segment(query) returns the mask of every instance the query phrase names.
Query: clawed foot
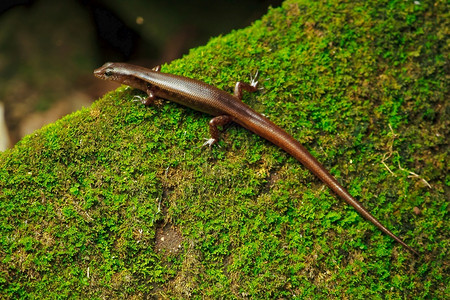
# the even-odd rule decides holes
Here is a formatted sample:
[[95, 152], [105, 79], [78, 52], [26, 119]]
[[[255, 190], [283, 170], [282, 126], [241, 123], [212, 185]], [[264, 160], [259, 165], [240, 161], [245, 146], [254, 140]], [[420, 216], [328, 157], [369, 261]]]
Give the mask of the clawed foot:
[[148, 97], [144, 97], [137, 95], [135, 95], [132, 100], [134, 102], [140, 102], [145, 105], [148, 106], [154, 103], [154, 98]]
[[258, 76], [258, 72], [260, 71], [257, 70], [253, 78], [250, 74], [250, 86], [251, 86], [255, 88], [257, 87], [258, 81], [256, 80]]
[[132, 100], [134, 102], [139, 102], [144, 103], [145, 98], [141, 96], [137, 95], [135, 95]]
[[205, 142], [202, 146], [202, 147], [207, 146], [209, 146], [210, 149], [217, 141], [216, 139], [212, 138], [207, 139], [205, 138], [206, 141]]

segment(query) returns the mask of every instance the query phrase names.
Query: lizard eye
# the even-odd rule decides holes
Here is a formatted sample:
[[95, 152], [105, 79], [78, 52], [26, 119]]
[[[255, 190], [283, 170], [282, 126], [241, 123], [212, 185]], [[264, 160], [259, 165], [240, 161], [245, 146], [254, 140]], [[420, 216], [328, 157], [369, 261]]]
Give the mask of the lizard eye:
[[113, 75], [113, 69], [111, 68], [107, 68], [105, 71], [105, 75], [109, 77]]

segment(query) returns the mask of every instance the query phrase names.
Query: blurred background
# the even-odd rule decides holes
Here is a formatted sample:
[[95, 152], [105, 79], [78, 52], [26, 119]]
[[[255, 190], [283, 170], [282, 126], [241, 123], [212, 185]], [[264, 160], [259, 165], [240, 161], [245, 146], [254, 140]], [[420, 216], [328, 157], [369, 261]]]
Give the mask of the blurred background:
[[172, 0], [132, 0], [128, 1], [114, 0], [63, 0], [0, 0], [0, 152], [11, 147], [25, 135], [74, 111], [89, 105], [104, 93], [117, 87], [114, 83], [98, 80], [92, 74], [93, 70], [108, 61], [126, 61], [150, 67], [176, 59], [187, 53], [189, 49], [206, 43], [211, 37], [228, 33], [232, 30], [246, 27], [266, 13], [269, 6], [276, 7], [283, 1], [267, 0], [196, 0], [192, 1]]

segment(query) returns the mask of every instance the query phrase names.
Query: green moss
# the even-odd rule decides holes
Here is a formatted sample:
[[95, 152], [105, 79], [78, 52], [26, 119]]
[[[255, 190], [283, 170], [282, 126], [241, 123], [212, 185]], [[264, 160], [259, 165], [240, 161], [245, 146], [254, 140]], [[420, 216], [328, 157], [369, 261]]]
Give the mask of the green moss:
[[[207, 123], [210, 117], [172, 103], [147, 108], [130, 100], [139, 92], [123, 87], [107, 95], [91, 106], [37, 131], [0, 156], [0, 294], [4, 297], [141, 298], [153, 295], [162, 297], [293, 298], [356, 297], [395, 298], [448, 298], [449, 187], [447, 158], [448, 110], [448, 19], [445, 2], [397, 1], [323, 2], [292, 0], [273, 10], [250, 27], [212, 40], [183, 58], [163, 67], [163, 71], [200, 79], [231, 92], [235, 81], [246, 81], [258, 70], [262, 91], [245, 97], [244, 101], [285, 129], [301, 142], [383, 223], [421, 252], [421, 258], [413, 257], [391, 239], [381, 233], [335, 196], [293, 158], [261, 138], [237, 126], [229, 126], [218, 146], [210, 150], [199, 147], [208, 133]], [[164, 246], [164, 228], [172, 227], [182, 233], [182, 240]]]

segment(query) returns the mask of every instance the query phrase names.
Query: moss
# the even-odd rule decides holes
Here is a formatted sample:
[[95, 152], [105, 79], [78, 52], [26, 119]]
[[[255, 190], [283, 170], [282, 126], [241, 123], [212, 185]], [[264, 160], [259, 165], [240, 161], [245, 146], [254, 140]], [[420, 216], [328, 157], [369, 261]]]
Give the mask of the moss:
[[[163, 71], [200, 79], [231, 92], [235, 81], [245, 81], [258, 70], [262, 91], [245, 97], [245, 101], [285, 129], [301, 142], [383, 223], [421, 252], [421, 258], [413, 257], [336, 198], [321, 182], [280, 149], [238, 126], [229, 126], [218, 146], [210, 150], [199, 147], [208, 134], [207, 123], [210, 117], [170, 102], [148, 108], [130, 100], [140, 92], [123, 87], [105, 96], [93, 105], [37, 131], [0, 156], [0, 233], [1, 239], [0, 292], [3, 297], [84, 297], [162, 297], [293, 298], [356, 297], [397, 298], [448, 298], [449, 187], [447, 158], [448, 110], [448, 19], [445, 2], [408, 1], [326, 2], [291, 0], [274, 9], [250, 27], [213, 39], [205, 46], [194, 49], [183, 58], [163, 67]], [[182, 247], [173, 253], [155, 246], [156, 237], [164, 237], [171, 232], [182, 233]]]

